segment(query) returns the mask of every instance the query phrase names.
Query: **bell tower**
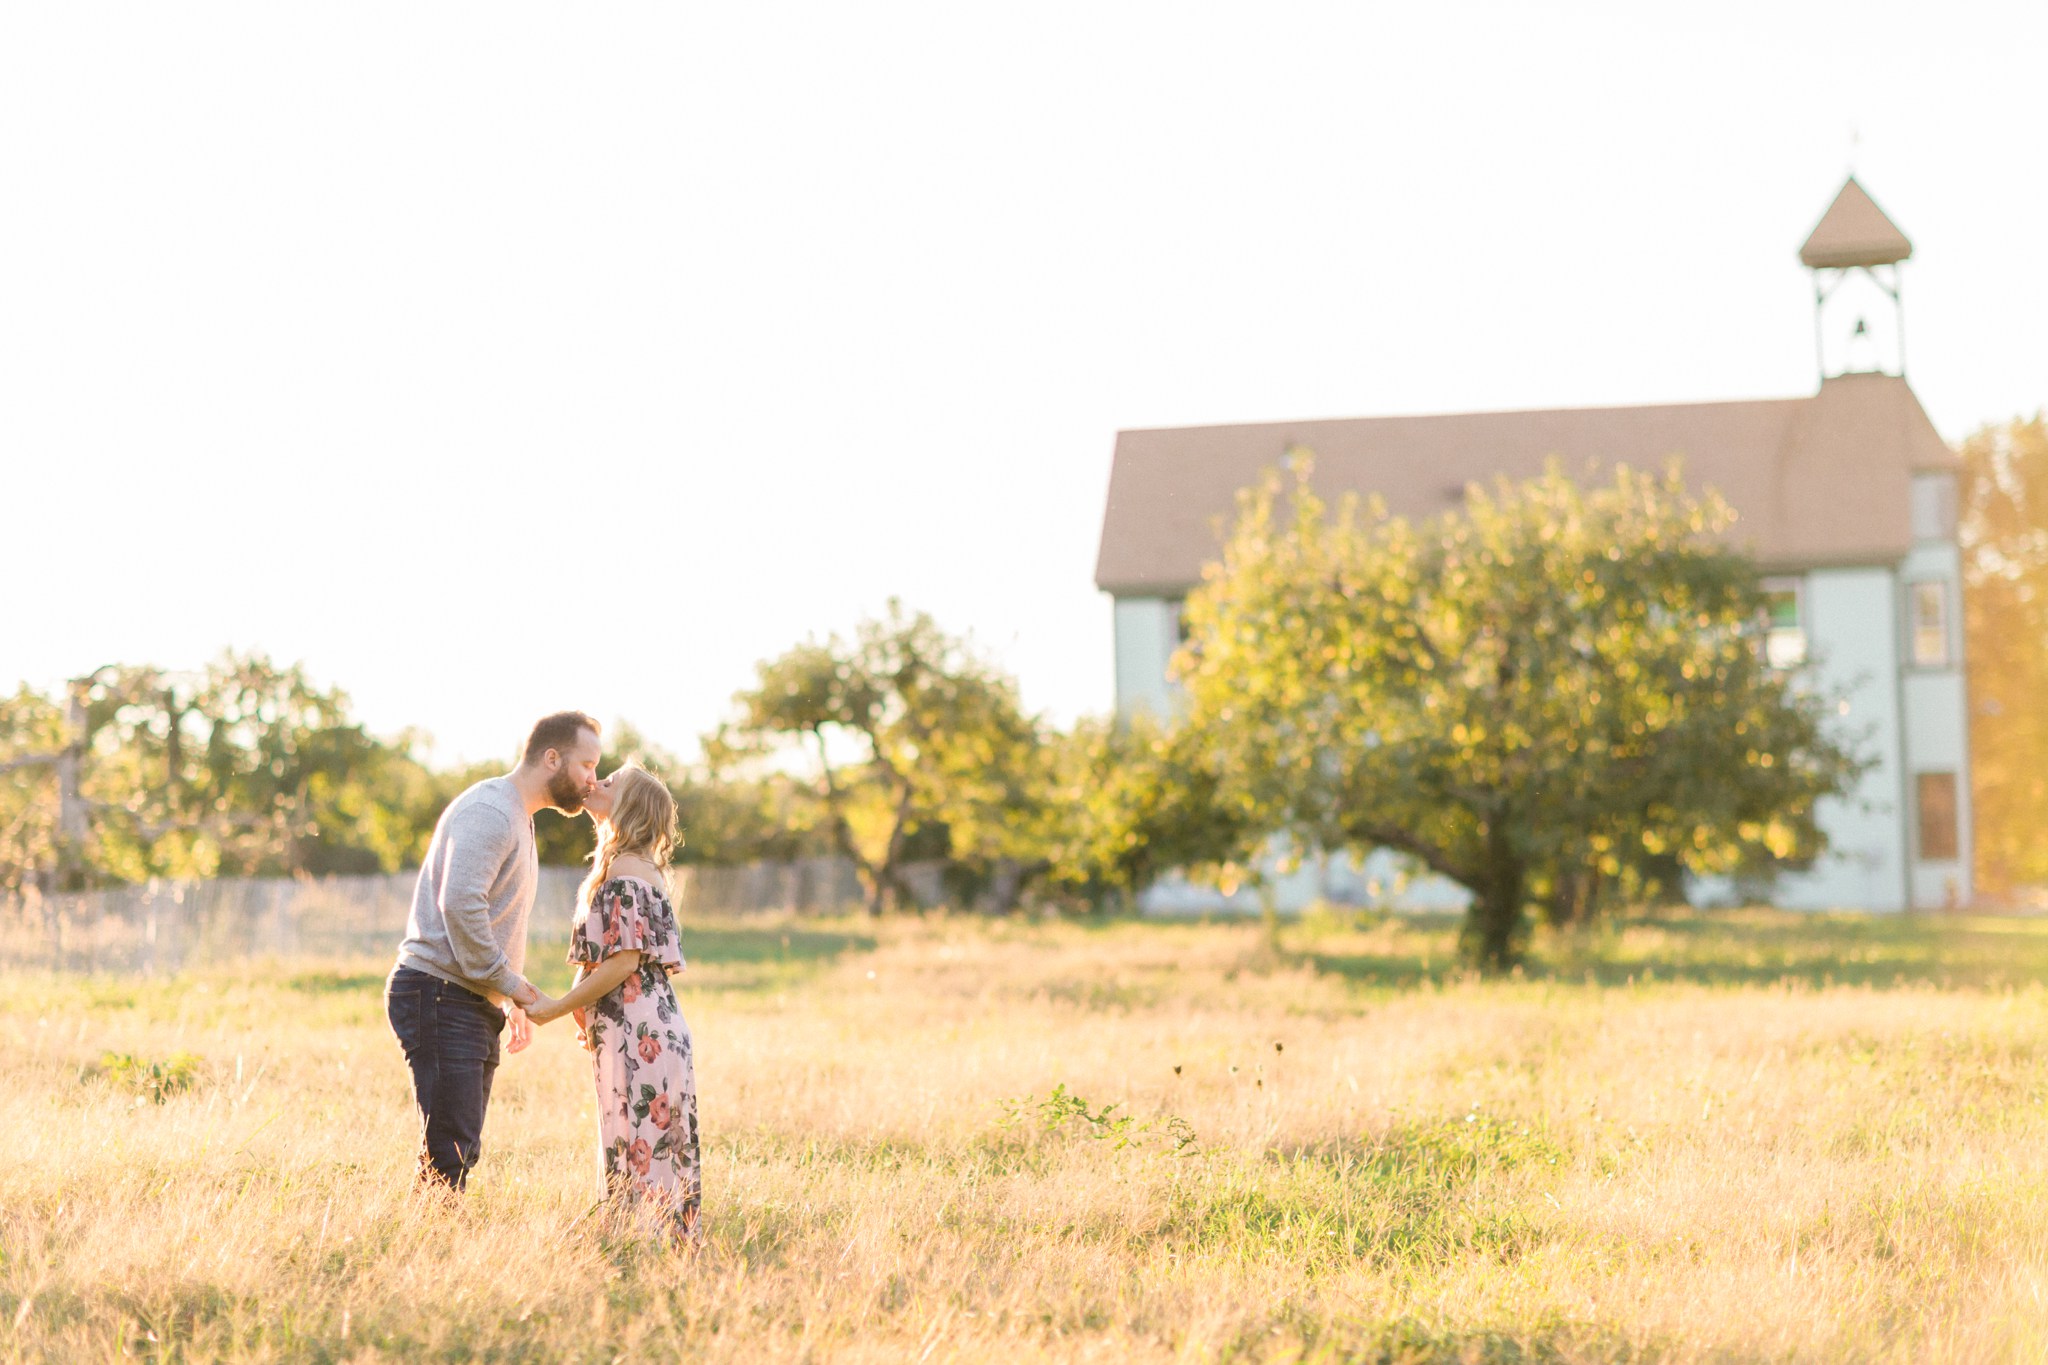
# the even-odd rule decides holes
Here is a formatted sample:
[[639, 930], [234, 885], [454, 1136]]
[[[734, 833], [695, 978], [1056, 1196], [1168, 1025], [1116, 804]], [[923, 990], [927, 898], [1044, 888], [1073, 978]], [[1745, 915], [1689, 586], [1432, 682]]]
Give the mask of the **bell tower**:
[[1903, 314], [1900, 290], [1901, 264], [1911, 256], [1912, 245], [1851, 174], [1800, 250], [1800, 261], [1814, 274], [1817, 360], [1822, 380], [1845, 374], [1880, 373], [1904, 376]]

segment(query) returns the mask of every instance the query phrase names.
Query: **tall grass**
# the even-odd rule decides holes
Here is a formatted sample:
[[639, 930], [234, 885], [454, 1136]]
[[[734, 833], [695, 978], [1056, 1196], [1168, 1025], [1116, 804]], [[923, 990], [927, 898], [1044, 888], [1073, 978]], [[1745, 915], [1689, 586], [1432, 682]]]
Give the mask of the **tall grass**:
[[[290, 963], [168, 980], [0, 978], [0, 1340], [9, 1359], [972, 1360], [2034, 1360], [2048, 1348], [2048, 926], [2026, 922], [1815, 920], [1762, 914], [1635, 923], [1586, 940], [1550, 943], [1522, 980], [1477, 982], [1456, 970], [1448, 924], [1322, 916], [1268, 938], [1249, 925], [729, 922], [692, 925], [683, 1002], [697, 1039], [706, 1149], [707, 1246], [694, 1258], [600, 1231], [589, 1072], [562, 1025], [501, 1067], [478, 1177], [459, 1208], [418, 1203], [409, 1194], [413, 1129], [404, 1070], [381, 1015], [379, 963]], [[181, 1058], [181, 1084], [149, 1086], [149, 1066]]]

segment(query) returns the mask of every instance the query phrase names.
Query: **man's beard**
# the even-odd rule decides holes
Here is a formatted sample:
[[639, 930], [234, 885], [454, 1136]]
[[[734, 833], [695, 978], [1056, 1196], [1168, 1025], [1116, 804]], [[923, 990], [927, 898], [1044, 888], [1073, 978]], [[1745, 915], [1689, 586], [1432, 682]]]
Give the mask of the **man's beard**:
[[557, 773], [550, 779], [547, 791], [550, 806], [565, 815], [574, 816], [582, 811], [584, 803], [584, 789], [566, 770]]

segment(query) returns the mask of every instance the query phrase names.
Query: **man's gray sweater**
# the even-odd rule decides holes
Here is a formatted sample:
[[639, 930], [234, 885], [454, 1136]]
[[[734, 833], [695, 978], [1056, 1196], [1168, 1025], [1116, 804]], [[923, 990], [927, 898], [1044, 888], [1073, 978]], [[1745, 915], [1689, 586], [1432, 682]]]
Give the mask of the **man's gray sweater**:
[[415, 889], [406, 936], [399, 949], [398, 962], [483, 995], [510, 995], [522, 984], [527, 930], [538, 879], [533, 827], [517, 788], [508, 777], [479, 781], [459, 795], [443, 813], [435, 829]]

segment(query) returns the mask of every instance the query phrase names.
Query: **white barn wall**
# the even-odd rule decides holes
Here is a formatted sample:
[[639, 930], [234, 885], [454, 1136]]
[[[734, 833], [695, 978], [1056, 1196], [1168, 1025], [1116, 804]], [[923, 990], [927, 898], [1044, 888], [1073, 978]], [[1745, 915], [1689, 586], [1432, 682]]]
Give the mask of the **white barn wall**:
[[1854, 741], [1860, 754], [1876, 760], [1849, 795], [1823, 801], [1817, 816], [1832, 845], [1810, 871], [1781, 875], [1773, 892], [1773, 901], [1788, 908], [1818, 910], [1849, 908], [1895, 913], [1908, 908], [1903, 836], [1905, 780], [1901, 750], [1902, 701], [1899, 675], [1901, 611], [1895, 574], [1885, 567], [1816, 570], [1805, 577], [1803, 606], [1815, 687], [1828, 696], [1846, 693], [1847, 711], [1838, 717], [1838, 735]]
[[1910, 631], [1909, 609], [1911, 584], [1938, 580], [1945, 588], [1948, 666], [1936, 668], [1918, 666], [1902, 651], [1902, 695], [1905, 742], [1906, 793], [1913, 795], [1915, 774], [1934, 772], [1952, 773], [1956, 776], [1958, 858], [1935, 860], [1921, 859], [1916, 802], [1909, 804], [1910, 820], [1902, 824], [1902, 836], [1912, 853], [1910, 876], [1913, 908], [1935, 910], [1969, 904], [1972, 898], [1973, 826], [1962, 630], [1960, 552], [1953, 542], [1932, 541], [1916, 546], [1901, 568], [1901, 630]]
[[1125, 715], [1141, 709], [1163, 717], [1174, 708], [1173, 685], [1167, 677], [1169, 660], [1178, 646], [1179, 602], [1160, 598], [1118, 597], [1114, 603], [1115, 694], [1119, 713]]
[[1973, 818], [1964, 717], [1966, 705], [1962, 678], [1952, 671], [1938, 674], [1908, 675], [1904, 681], [1910, 773], [1949, 772], [1956, 774], [1958, 858], [1932, 861], [1916, 856], [1920, 846], [1917, 830], [1912, 831], [1915, 856], [1911, 870], [1914, 909], [1937, 910], [1968, 905], [1974, 895], [1971, 874]]

